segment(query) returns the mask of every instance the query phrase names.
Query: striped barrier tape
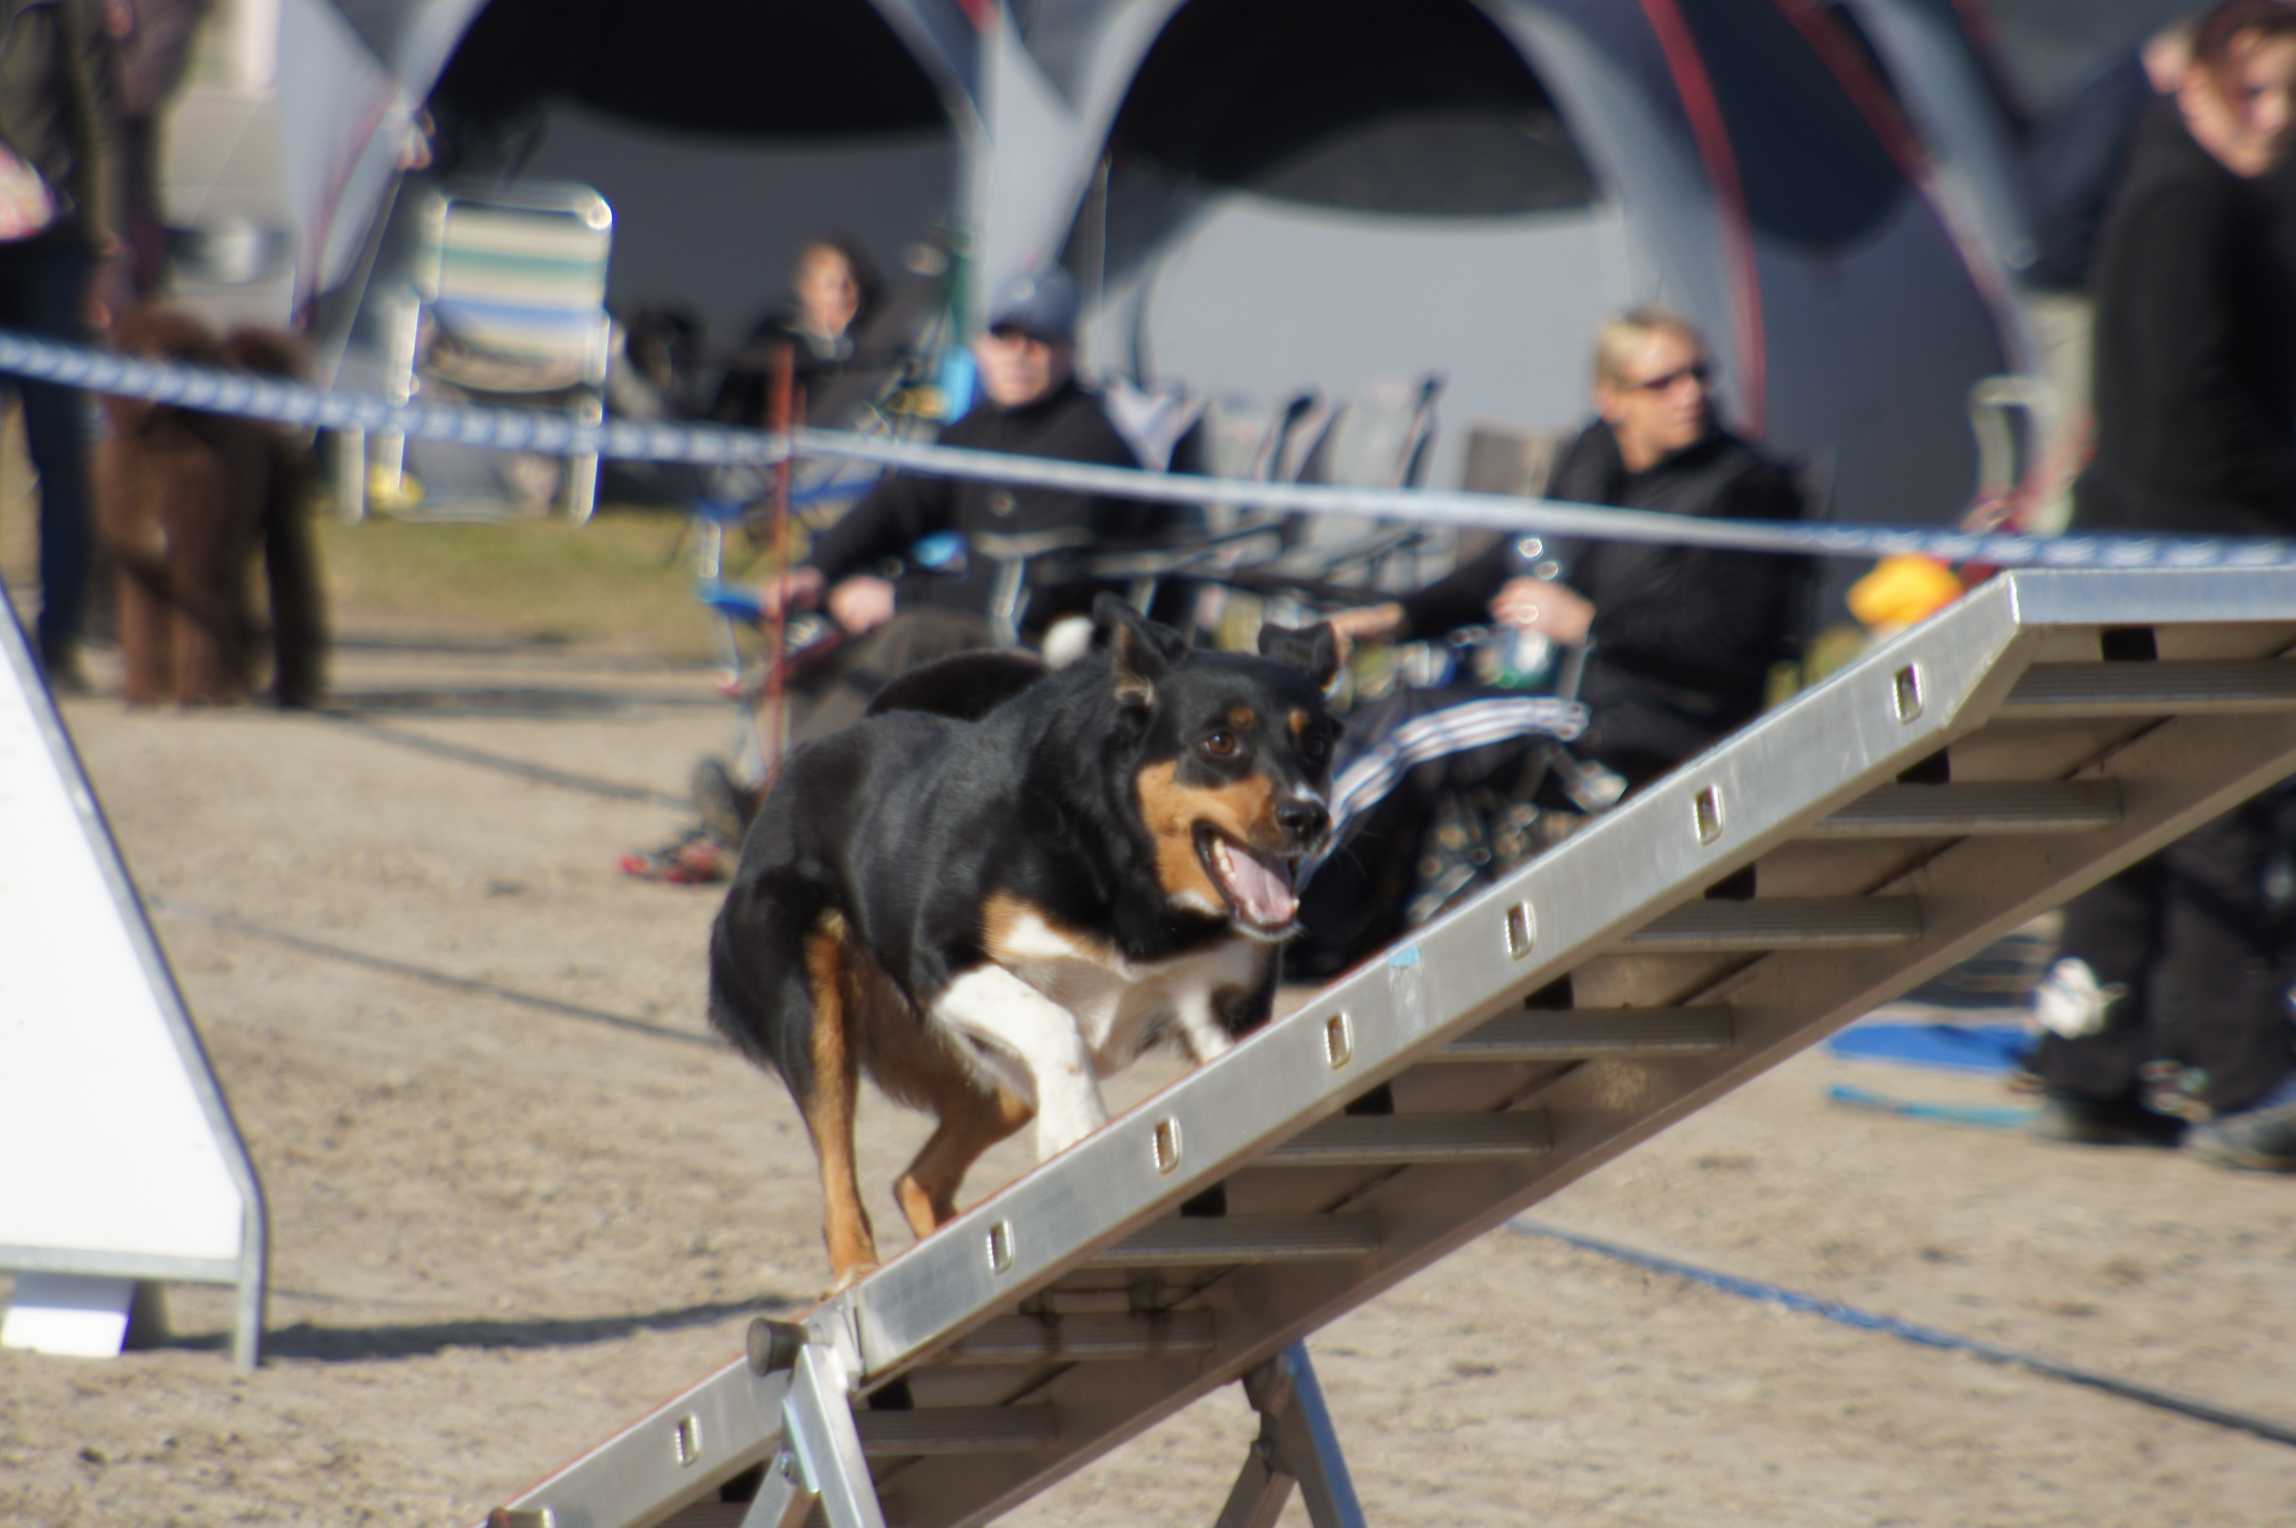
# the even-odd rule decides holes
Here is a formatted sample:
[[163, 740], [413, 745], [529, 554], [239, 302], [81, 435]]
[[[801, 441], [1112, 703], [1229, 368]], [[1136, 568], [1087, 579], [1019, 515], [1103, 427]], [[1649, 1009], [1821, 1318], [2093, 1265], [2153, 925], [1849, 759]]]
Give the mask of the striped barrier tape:
[[245, 374], [139, 360], [0, 330], [0, 374], [303, 427], [352, 428], [480, 448], [653, 461], [770, 464], [794, 455], [869, 462], [891, 470], [1199, 506], [1247, 504], [1255, 509], [1385, 519], [1551, 537], [1690, 545], [1716, 549], [1866, 559], [1905, 554], [1999, 566], [2123, 570], [2296, 570], [2296, 539], [2075, 534], [2055, 536], [1869, 524], [1723, 520], [1486, 493], [1266, 483], [1092, 465], [882, 439], [812, 428], [776, 433], [722, 426], [610, 420], [589, 423], [543, 409], [398, 402]]

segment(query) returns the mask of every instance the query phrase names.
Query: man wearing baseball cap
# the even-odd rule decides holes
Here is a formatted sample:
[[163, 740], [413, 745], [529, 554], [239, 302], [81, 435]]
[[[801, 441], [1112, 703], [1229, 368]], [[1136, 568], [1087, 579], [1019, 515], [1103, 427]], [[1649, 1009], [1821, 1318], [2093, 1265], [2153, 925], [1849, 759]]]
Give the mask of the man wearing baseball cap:
[[[999, 566], [1035, 553], [1150, 541], [1166, 523], [1153, 504], [1068, 490], [898, 472], [884, 479], [814, 541], [803, 561], [761, 590], [768, 619], [779, 602], [791, 608], [823, 607], [848, 636], [844, 644], [790, 678], [787, 737], [798, 743], [859, 719], [869, 698], [886, 680], [924, 661], [991, 644]], [[938, 443], [983, 451], [1136, 468], [1139, 457], [1074, 374], [1078, 291], [1071, 276], [1056, 268], [1015, 274], [994, 289], [983, 331], [972, 343], [981, 394], [971, 409], [941, 431]], [[662, 849], [622, 857], [623, 872], [644, 879], [705, 883], [725, 880], [772, 763], [759, 755], [728, 767], [711, 758], [697, 768], [692, 786], [704, 823]], [[1030, 580], [1015, 624], [1032, 639], [1061, 617], [1086, 611], [1099, 584]], [[902, 558], [922, 540], [945, 531], [964, 537], [966, 552], [960, 573], [899, 573]]]
[[[1135, 543], [1153, 536], [1160, 521], [1153, 505], [1071, 490], [899, 473], [886, 479], [815, 540], [803, 562], [764, 594], [769, 613], [778, 599], [796, 607], [822, 604], [841, 627], [856, 635], [882, 625], [896, 613], [895, 585], [880, 570], [928, 535], [952, 530], [965, 538], [971, 551], [963, 574], [912, 581], [901, 588], [904, 605], [919, 599], [980, 618], [989, 612], [997, 558], [1102, 542]], [[1099, 403], [1075, 378], [1075, 330], [1080, 304], [1074, 279], [1056, 267], [1013, 274], [997, 286], [987, 307], [984, 329], [972, 344], [982, 394], [968, 412], [941, 431], [939, 444], [991, 452], [1133, 468], [1141, 462]], [[1023, 624], [1031, 632], [1090, 605], [1090, 587], [1032, 587]]]

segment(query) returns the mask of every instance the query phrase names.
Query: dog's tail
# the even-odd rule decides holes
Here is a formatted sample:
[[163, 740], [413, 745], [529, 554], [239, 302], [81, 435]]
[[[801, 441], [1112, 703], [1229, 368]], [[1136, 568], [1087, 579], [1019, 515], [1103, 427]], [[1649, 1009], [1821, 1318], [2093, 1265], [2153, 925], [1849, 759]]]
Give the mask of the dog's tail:
[[812, 1086], [814, 1002], [805, 961], [806, 944], [816, 931], [818, 908], [792, 906], [754, 881], [737, 878], [712, 926], [709, 962], [708, 1013], [711, 1026], [750, 1061], [781, 1076], [802, 1102]]

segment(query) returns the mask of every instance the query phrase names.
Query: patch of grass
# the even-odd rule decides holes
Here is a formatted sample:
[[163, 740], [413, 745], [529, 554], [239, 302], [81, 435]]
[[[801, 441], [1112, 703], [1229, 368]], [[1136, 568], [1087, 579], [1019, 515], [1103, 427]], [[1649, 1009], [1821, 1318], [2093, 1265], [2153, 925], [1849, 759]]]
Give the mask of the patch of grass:
[[556, 518], [470, 524], [404, 522], [378, 518], [351, 525], [323, 515], [314, 517], [332, 624], [338, 632], [454, 631], [583, 644], [674, 658], [706, 658], [712, 651], [712, 615], [695, 597], [694, 542], [678, 545], [679, 519], [663, 513], [601, 513], [585, 526]]

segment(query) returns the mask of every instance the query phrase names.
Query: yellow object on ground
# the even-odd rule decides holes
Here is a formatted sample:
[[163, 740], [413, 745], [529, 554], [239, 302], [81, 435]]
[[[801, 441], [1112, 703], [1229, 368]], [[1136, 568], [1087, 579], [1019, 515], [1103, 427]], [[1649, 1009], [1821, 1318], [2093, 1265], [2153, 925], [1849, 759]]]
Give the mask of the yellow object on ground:
[[1850, 588], [1845, 600], [1852, 614], [1867, 627], [1879, 631], [1893, 630], [1916, 623], [1959, 597], [1964, 591], [1963, 583], [1950, 567], [1928, 556], [1901, 554], [1886, 557]]

